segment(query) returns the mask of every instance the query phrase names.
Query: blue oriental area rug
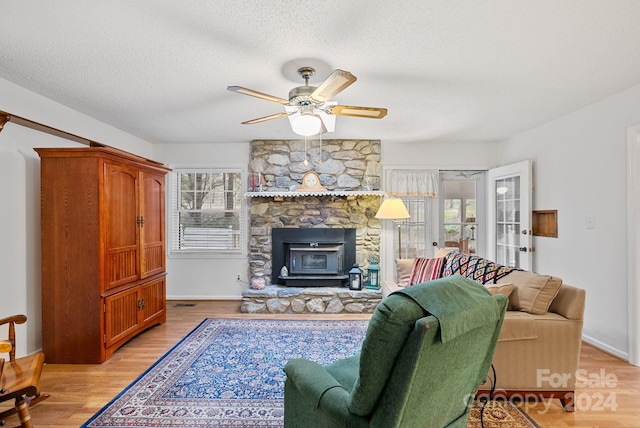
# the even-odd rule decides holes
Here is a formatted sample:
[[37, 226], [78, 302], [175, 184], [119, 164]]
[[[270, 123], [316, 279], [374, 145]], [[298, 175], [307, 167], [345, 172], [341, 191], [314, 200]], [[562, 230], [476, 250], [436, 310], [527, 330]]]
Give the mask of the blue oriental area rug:
[[359, 352], [368, 324], [366, 320], [353, 320], [349, 321], [206, 319], [171, 350], [87, 422], [85, 427], [282, 427], [285, 372], [283, 368], [289, 359], [299, 357], [309, 359], [323, 365], [351, 356]]
[[[284, 410], [284, 366], [290, 358], [305, 358], [324, 365], [359, 353], [369, 322], [365, 320], [306, 320], [300, 321], [286, 320], [206, 319], [158, 361], [80, 428], [117, 427], [216, 427], [271, 428], [283, 426]], [[520, 408], [507, 401], [492, 401], [484, 412], [484, 428], [533, 428], [538, 427]], [[481, 427], [479, 406], [474, 406], [471, 411], [468, 427], [477, 428]]]

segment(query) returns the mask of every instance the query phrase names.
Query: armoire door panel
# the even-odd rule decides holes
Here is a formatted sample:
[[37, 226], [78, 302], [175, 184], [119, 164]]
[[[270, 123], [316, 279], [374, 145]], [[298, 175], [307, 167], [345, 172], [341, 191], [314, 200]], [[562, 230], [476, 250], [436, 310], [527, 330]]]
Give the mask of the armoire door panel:
[[161, 279], [151, 281], [140, 286], [140, 296], [143, 303], [141, 311], [141, 322], [143, 325], [151, 322], [164, 322], [166, 318], [165, 279], [161, 277]]
[[139, 231], [138, 203], [138, 170], [123, 165], [111, 163], [105, 163], [105, 189], [104, 196], [106, 231], [106, 279], [105, 290], [139, 279]]
[[143, 252], [141, 262], [141, 278], [143, 278], [165, 271], [165, 253], [164, 236], [165, 232], [164, 221], [164, 193], [165, 179], [164, 175], [160, 175], [143, 172], [142, 177], [141, 216], [143, 220], [142, 224], [140, 228], [142, 247]]
[[106, 340], [105, 345], [108, 347], [120, 340], [134, 333], [139, 328], [139, 318], [138, 314], [140, 302], [138, 295], [138, 287], [131, 289], [105, 298], [105, 324]]

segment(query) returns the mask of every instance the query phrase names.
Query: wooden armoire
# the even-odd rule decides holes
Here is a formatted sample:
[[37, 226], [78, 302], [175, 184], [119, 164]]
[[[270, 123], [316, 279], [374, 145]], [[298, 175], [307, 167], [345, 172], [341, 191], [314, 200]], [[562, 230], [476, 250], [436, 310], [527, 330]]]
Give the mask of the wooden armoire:
[[143, 330], [166, 321], [165, 263], [165, 177], [169, 169], [156, 162], [108, 147], [89, 147], [85, 148], [35, 148], [41, 159], [41, 249], [42, 281], [42, 339], [46, 363], [102, 363], [127, 341]]

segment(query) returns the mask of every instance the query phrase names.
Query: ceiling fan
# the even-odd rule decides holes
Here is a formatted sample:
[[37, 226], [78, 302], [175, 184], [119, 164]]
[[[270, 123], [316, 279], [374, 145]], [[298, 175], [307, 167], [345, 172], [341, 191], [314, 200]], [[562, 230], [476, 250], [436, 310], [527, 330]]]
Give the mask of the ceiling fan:
[[242, 122], [242, 124], [253, 124], [281, 117], [288, 116], [293, 130], [300, 135], [309, 136], [333, 131], [336, 115], [378, 119], [382, 118], [388, 113], [386, 108], [338, 105], [332, 98], [356, 81], [356, 77], [349, 72], [338, 69], [334, 70], [330, 76], [317, 87], [309, 85], [309, 79], [315, 72], [315, 68], [306, 66], [298, 68], [298, 73], [305, 81], [304, 85], [293, 88], [289, 93], [289, 100], [238, 86], [227, 86], [228, 90], [239, 93], [278, 103], [284, 106], [286, 111]]

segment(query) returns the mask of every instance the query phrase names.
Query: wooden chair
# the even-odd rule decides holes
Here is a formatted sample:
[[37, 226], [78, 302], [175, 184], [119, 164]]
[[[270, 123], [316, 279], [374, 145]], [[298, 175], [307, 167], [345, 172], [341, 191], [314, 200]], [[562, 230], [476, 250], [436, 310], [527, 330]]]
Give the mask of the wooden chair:
[[15, 315], [0, 320], [0, 325], [9, 324], [8, 340], [0, 340], [0, 354], [9, 353], [9, 360], [0, 357], [0, 402], [11, 400], [15, 401], [14, 407], [0, 413], [0, 425], [4, 425], [4, 419], [16, 413], [18, 414], [20, 421], [20, 427], [29, 428], [33, 427], [29, 410], [29, 406], [49, 397], [49, 394], [40, 394], [39, 381], [44, 363], [44, 356], [42, 352], [15, 359], [15, 324], [23, 324], [28, 318], [24, 315]]

